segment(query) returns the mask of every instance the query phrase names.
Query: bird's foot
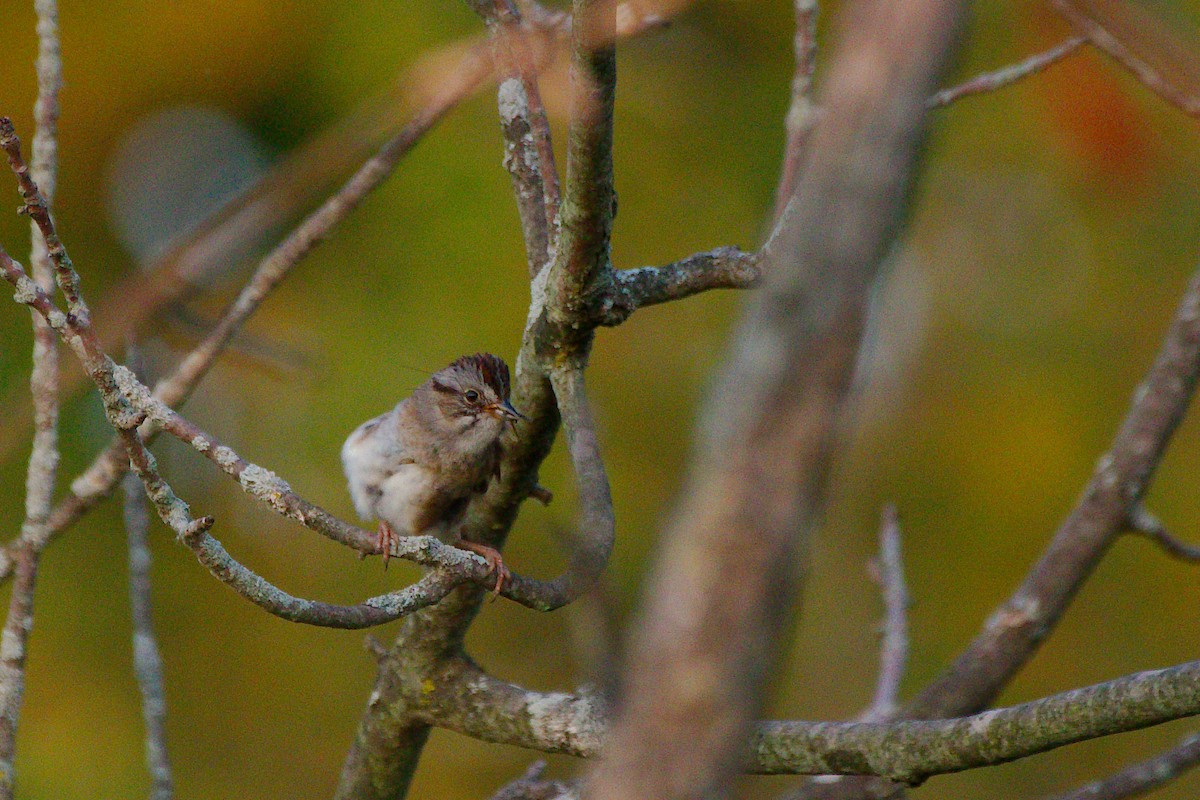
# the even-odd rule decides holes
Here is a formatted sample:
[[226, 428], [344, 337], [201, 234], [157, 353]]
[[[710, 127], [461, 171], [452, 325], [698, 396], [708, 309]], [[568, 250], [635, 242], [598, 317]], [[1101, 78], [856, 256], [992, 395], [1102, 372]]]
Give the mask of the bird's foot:
[[494, 601], [504, 586], [511, 578], [511, 573], [505, 565], [499, 551], [492, 547], [463, 539], [457, 542], [456, 546], [480, 556], [486, 561], [489, 567], [489, 574], [496, 574], [496, 582], [492, 593]]
[[386, 570], [392, 551], [398, 540], [396, 533], [388, 523], [384, 521], [380, 521], [378, 528], [377, 549], [382, 555], [384, 569]]

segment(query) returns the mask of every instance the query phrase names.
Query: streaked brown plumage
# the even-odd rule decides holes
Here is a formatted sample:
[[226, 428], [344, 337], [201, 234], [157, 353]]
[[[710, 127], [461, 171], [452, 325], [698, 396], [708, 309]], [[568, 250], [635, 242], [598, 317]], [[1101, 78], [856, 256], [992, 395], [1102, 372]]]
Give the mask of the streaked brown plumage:
[[430, 535], [483, 556], [497, 575], [497, 592], [509, 575], [496, 549], [460, 539], [463, 516], [471, 496], [486, 491], [491, 479], [499, 474], [503, 433], [522, 417], [509, 403], [509, 369], [503, 360], [492, 354], [480, 353], [461, 357], [437, 373], [389, 411], [359, 426], [348, 438], [342, 448], [342, 460], [355, 507], [364, 519], [379, 519], [380, 546], [386, 562], [397, 535]]

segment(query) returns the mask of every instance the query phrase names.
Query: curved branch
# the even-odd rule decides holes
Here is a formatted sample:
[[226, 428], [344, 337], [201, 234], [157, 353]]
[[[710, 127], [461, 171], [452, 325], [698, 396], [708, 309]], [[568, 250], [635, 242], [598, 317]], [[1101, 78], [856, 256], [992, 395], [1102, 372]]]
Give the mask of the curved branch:
[[570, 564], [561, 576], [538, 587], [539, 603], [530, 607], [545, 611], [567, 605], [593, 586], [606, 567], [614, 544], [615, 522], [610, 489], [587, 399], [582, 369], [568, 368], [551, 371], [551, 381], [558, 404], [579, 489], [581, 516], [578, 534], [573, 538]]
[[1166, 553], [1172, 557], [1184, 561], [1193, 563], [1200, 562], [1200, 546], [1186, 542], [1172, 535], [1162, 521], [1140, 504], [1132, 510], [1129, 522], [1131, 532], [1149, 539], [1156, 544]]
[[442, 571], [432, 571], [421, 578], [417, 583], [400, 590], [365, 600], [353, 606], [337, 605], [295, 597], [284, 592], [233, 559], [217, 539], [208, 534], [206, 526], [197, 526], [181, 539], [192, 550], [200, 562], [216, 577], [239, 594], [271, 614], [293, 622], [317, 626], [344, 629], [362, 629], [387, 623], [439, 601], [461, 582], [461, 578]]

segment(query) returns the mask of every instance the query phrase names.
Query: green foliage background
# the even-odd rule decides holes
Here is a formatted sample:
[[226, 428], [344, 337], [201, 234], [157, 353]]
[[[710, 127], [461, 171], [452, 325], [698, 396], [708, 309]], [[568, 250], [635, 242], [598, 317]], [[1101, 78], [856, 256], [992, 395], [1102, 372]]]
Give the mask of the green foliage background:
[[[907, 690], [937, 674], [1013, 587], [1066, 513], [1107, 443], [1152, 355], [1200, 249], [1200, 141], [1194, 124], [1091, 51], [1012, 88], [937, 111], [909, 231], [880, 295], [884, 313], [849, 447], [839, 462], [827, 522], [810, 560], [808, 590], [770, 703], [772, 716], [852, 718], [869, 700], [875, 667], [878, 602], [867, 572], [880, 505], [895, 501], [902, 514], [912, 596], [913, 654]], [[475, 349], [515, 356], [528, 296], [521, 242], [489, 89], [452, 114], [407, 158], [393, 178], [271, 298], [249, 328], [255, 338], [301, 354], [298, 369], [271, 371], [235, 354], [216, 370], [185, 412], [251, 460], [276, 470], [305, 496], [351, 519], [337, 452], [346, 433], [408, 392], [427, 371]], [[64, 69], [59, 228], [95, 299], [138, 267], [116, 242], [106, 212], [106, 164], [127, 131], [148, 113], [185, 104], [217, 108], [240, 120], [278, 156], [388, 85], [425, 50], [480, 30], [463, 4], [215, 0], [62, 2]], [[791, 8], [784, 2], [703, 0], [667, 29], [621, 46], [615, 157], [620, 201], [613, 255], [618, 267], [660, 264], [715, 245], [760, 243], [778, 169], [791, 65]], [[329, 797], [374, 673], [360, 634], [300, 627], [266, 615], [218, 585], [156, 520], [152, 533], [158, 625], [166, 666], [171, 746], [181, 798]], [[44, 556], [18, 757], [22, 798], [129, 798], [146, 793], [139, 702], [131, 671], [124, 537], [113, 501], [60, 539]], [[695, 405], [738, 307], [736, 296], [718, 293], [647, 311], [597, 338], [591, 380], [618, 511], [619, 541], [610, 577], [623, 614], [629, 614], [685, 463]], [[1200, 579], [1142, 541], [1120, 540], [1054, 636], [1002, 698], [1005, 703], [1198, 657]], [[261, 510], [206, 462], [165, 440], [156, 446], [170, 478], [236, 556], [291, 593], [345, 603], [393, 588], [414, 575], [403, 565], [388, 572]], [[1192, 728], [1182, 723], [1075, 747], [1005, 767], [931, 780], [914, 798], [1028, 798], [1076, 783], [1161, 749]], [[578, 675], [570, 610], [545, 617], [503, 602], [487, 607], [470, 635], [470, 651], [495, 673], [538, 688], [569, 688]], [[482, 798], [522, 771], [535, 755], [435, 732], [413, 791], [415, 798]], [[1000, 0], [978, 4], [954, 80], [1013, 61], [1062, 39], [1065, 27], [1039, 6]], [[541, 478], [559, 497], [549, 510], [530, 504], [511, 539], [509, 561], [518, 571], [548, 575], [561, 563], [553, 532], [572, 521], [571, 475], [557, 452]], [[30, 138], [35, 44], [31, 3], [0, 2], [0, 108]], [[1200, 498], [1200, 427], [1190, 418], [1179, 432], [1150, 494], [1151, 507], [1180, 535], [1195, 540]], [[78, 395], [63, 408], [64, 479], [70, 479], [107, 438], [95, 398]], [[7, 398], [28, 379], [28, 314], [14, 306], [0, 314], [0, 393]], [[0, 461], [0, 532], [20, 529], [26, 444]], [[1200, 17], [1191, 3], [1147, 2], [1195, 42]], [[0, 242], [24, 262], [25, 220], [0, 215]], [[755, 778], [746, 793], [768, 798], [794, 781]], [[561, 139], [561, 86], [548, 79], [545, 92]], [[1200, 785], [1192, 776], [1159, 796], [1193, 797]], [[214, 314], [236, 283], [229, 280], [202, 309]]]

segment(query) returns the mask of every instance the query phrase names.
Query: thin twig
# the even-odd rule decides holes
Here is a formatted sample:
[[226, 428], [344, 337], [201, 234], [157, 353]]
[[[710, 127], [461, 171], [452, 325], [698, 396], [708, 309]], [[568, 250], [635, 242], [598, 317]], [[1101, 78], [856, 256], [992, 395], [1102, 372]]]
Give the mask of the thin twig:
[[1022, 61], [991, 72], [986, 72], [955, 86], [940, 90], [929, 98], [926, 105], [932, 109], [946, 106], [965, 96], [995, 91], [1041, 71], [1074, 53], [1087, 41], [1086, 37], [1075, 36], [1046, 51], [1035, 54]]
[[[58, 446], [59, 380], [57, 340], [47, 321], [35, 313], [32, 317], [33, 335], [33, 363], [30, 381], [33, 406], [34, 434], [26, 481], [25, 518], [19, 539], [28, 540], [42, 538], [51, 511], [60, 455]], [[28, 541], [12, 555], [16, 573], [0, 647], [0, 798], [12, 799], [15, 783], [15, 760], [18, 721], [23, 697], [25, 660], [33, 622], [33, 606], [40, 549]], [[34, 106], [35, 130], [32, 166], [36, 180], [47, 184], [44, 213], [48, 214], [57, 176], [57, 125], [62, 72], [56, 0], [34, 0], [39, 47], [37, 56], [38, 96]], [[31, 266], [35, 283], [48, 293], [53, 290], [55, 277], [43, 232], [35, 219], [31, 226]]]
[[38, 554], [31, 545], [25, 543], [15, 555], [15, 573], [7, 617], [0, 640], [0, 799], [9, 800], [13, 799], [15, 779], [14, 763], [17, 730], [25, 682], [25, 667], [29, 636], [32, 629], [34, 592], [38, 568]]
[[1138, 505], [1131, 514], [1129, 524], [1131, 532], [1146, 537], [1160, 546], [1166, 553], [1175, 558], [1190, 562], [1200, 562], [1200, 546], [1190, 544], [1179, 539], [1171, 534], [1160, 520], [1143, 506]]
[[174, 785], [166, 740], [166, 706], [163, 676], [163, 667], [153, 623], [153, 604], [151, 596], [151, 556], [148, 544], [149, 519], [144, 488], [135, 475], [128, 474], [123, 481], [124, 497], [124, 520], [127, 534], [134, 671], [142, 698], [142, 710], [145, 729], [145, 759], [151, 778], [151, 800], [170, 800], [174, 795]]
[[1151, 91], [1190, 116], [1200, 117], [1200, 62], [1191, 46], [1181, 41], [1152, 14], [1135, 3], [1110, 0], [1051, 0], [1055, 10], [1094, 45], [1115, 60]]
[[879, 535], [878, 580], [885, 609], [880, 655], [880, 666], [874, 697], [868, 709], [860, 718], [864, 721], [883, 721], [891, 718], [897, 706], [900, 684], [906, 667], [909, 649], [907, 613], [910, 600], [905, 580], [901, 548], [901, 532], [896, 506], [888, 504], [883, 510]]
[[1091, 782], [1074, 790], [1054, 796], [1046, 800], [1121, 800], [1147, 793], [1174, 780], [1200, 764], [1200, 734], [1194, 733], [1184, 738], [1177, 746], [1144, 761], [1130, 765], [1105, 778]]
[[776, 191], [774, 208], [772, 219], [777, 220], [791, 197], [798, 179], [807, 141], [819, 117], [819, 112], [812, 100], [812, 87], [816, 61], [816, 28], [818, 16], [818, 0], [793, 0], [795, 23], [793, 44], [795, 65], [791, 87], [791, 101], [785, 120], [786, 139], [782, 172]]

